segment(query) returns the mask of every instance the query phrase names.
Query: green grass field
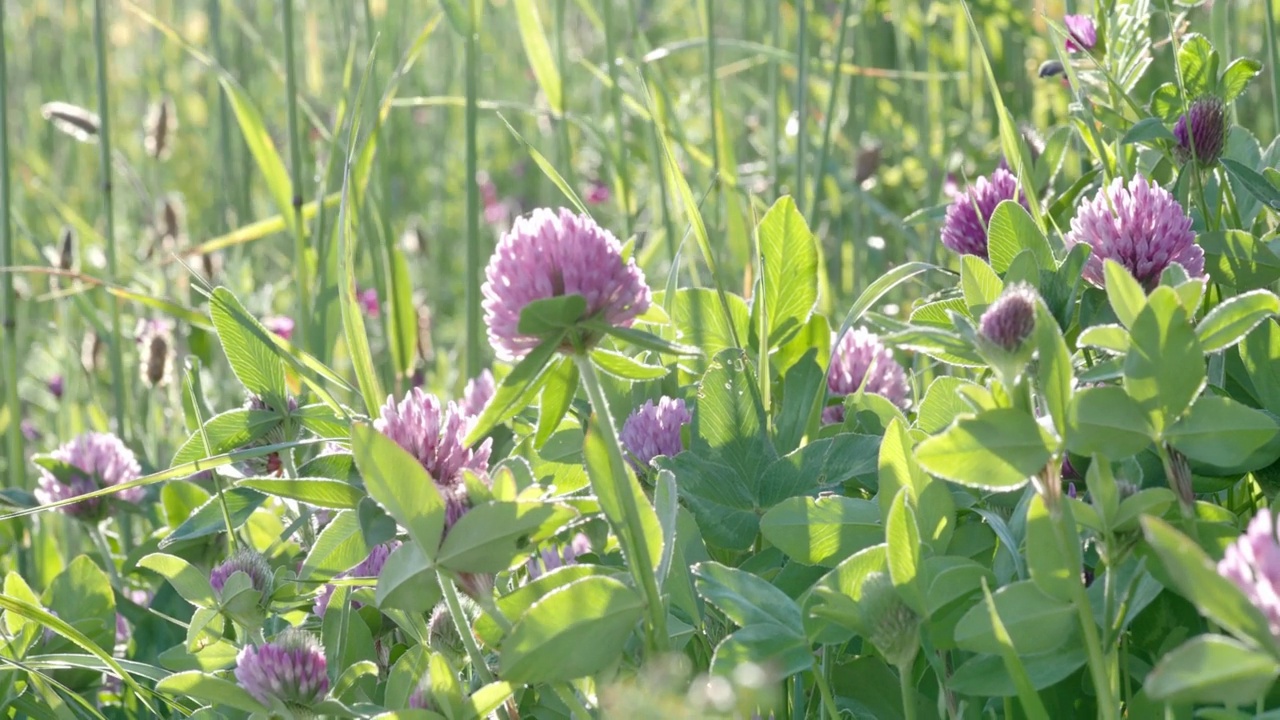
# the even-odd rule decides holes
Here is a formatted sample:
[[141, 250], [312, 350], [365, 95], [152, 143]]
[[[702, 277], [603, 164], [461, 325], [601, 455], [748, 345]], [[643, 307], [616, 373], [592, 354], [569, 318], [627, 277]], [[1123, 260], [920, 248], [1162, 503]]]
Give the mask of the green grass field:
[[[1091, 12], [1078, 0], [540, 0], [284, 0], [13, 0], [0, 4], [3, 34], [0, 164], [0, 337], [3, 341], [0, 480], [11, 501], [36, 487], [32, 458], [87, 430], [113, 431], [138, 453], [143, 475], [166, 470], [189, 434], [195, 394], [222, 411], [245, 402], [208, 318], [211, 287], [226, 286], [255, 317], [286, 316], [296, 324], [289, 342], [337, 401], [364, 410], [354, 389], [375, 405], [419, 383], [444, 396], [458, 396], [469, 378], [495, 364], [480, 316], [480, 282], [494, 243], [515, 217], [541, 206], [579, 206], [628, 243], [654, 291], [717, 286], [749, 298], [761, 273], [754, 228], [777, 197], [791, 195], [817, 237], [822, 259], [818, 311], [838, 320], [875, 281], [912, 260], [958, 270], [960, 263], [938, 240], [949, 186], [990, 173], [1003, 156], [999, 108], [1036, 144], [1058, 153], [1049, 195], [1066, 191], [1092, 161], [1083, 136], [1110, 117], [1083, 117], [1062, 77], [1041, 78], [1041, 63], [1057, 59], [1055, 27], [1067, 12]], [[1280, 131], [1280, 86], [1273, 0], [1218, 0], [1191, 9], [1168, 0], [1142, 1], [1151, 6], [1150, 41], [1132, 50], [1149, 68], [1129, 95], [1143, 108], [1175, 64], [1168, 17], [1209, 38], [1224, 58], [1256, 57], [1265, 69], [1231, 108], [1236, 123], [1267, 146]], [[32, 587], [45, 588], [92, 541], [70, 520], [48, 513], [0, 523], [0, 571], [19, 571]], [[875, 311], [905, 323], [915, 302], [956, 284], [944, 271], [893, 285]], [[136, 516], [120, 523], [119, 550], [125, 556], [152, 528]], [[923, 353], [913, 359], [918, 392], [941, 370]], [[171, 321], [173, 336], [157, 349], [144, 324]], [[351, 325], [364, 324], [368, 343], [348, 343]], [[1114, 95], [1111, 118], [1127, 109]]]

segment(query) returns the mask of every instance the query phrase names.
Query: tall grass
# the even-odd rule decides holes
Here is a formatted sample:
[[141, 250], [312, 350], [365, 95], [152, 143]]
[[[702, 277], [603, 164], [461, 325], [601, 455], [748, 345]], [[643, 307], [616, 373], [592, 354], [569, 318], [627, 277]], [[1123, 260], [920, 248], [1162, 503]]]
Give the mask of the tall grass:
[[[6, 444], [9, 459], [23, 458], [23, 441], [18, 390], [19, 364], [18, 324], [16, 314], [18, 304], [13, 277], [10, 273], [0, 273], [0, 337], [4, 337], [0, 354], [5, 388], [5, 407], [7, 411]], [[13, 266], [15, 256], [11, 217], [11, 206], [9, 134], [10, 115], [9, 111], [8, 52], [7, 43], [0, 43], [0, 262], [5, 266]], [[7, 470], [9, 486], [15, 488], [25, 487], [25, 463], [10, 460]], [[6, 10], [0, 6], [0, 38], [5, 37]]]
[[[100, 183], [108, 281], [120, 282], [119, 255], [115, 226], [111, 130], [109, 76], [106, 30], [106, 0], [94, 0], [93, 20], [99, 122], [98, 143], [100, 151]], [[126, 419], [129, 415], [128, 386], [123, 364], [123, 337], [120, 302], [114, 297], [108, 297], [111, 336], [109, 340], [110, 365], [114, 398], [113, 406], [117, 432], [122, 437], [128, 438]]]

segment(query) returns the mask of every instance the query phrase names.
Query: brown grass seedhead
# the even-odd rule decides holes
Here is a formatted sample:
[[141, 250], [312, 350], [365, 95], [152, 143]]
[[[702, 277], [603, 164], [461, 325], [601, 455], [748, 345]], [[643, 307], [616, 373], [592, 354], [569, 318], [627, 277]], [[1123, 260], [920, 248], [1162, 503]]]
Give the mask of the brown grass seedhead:
[[65, 224], [60, 233], [58, 263], [58, 269], [68, 271], [73, 269], [75, 262], [75, 248], [77, 239], [77, 235], [74, 227]]
[[160, 161], [166, 161], [172, 154], [173, 138], [179, 126], [176, 110], [171, 98], [166, 97], [161, 100], [151, 104], [144, 119], [144, 148], [148, 156]]
[[105, 344], [96, 332], [88, 331], [82, 341], [81, 354], [81, 364], [87, 373], [94, 374], [101, 366]]

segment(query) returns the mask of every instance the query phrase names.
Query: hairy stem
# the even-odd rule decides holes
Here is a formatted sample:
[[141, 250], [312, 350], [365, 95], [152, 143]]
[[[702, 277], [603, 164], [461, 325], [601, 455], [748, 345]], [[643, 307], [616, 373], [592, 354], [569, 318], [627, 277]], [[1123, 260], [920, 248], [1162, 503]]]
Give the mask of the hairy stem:
[[592, 362], [586, 354], [575, 354], [574, 358], [593, 410], [609, 456], [610, 471], [607, 480], [614, 485], [608, 490], [621, 501], [624, 522], [615, 525], [613, 529], [628, 559], [632, 574], [645, 595], [649, 620], [647, 624], [650, 650], [660, 652], [665, 649], [667, 640], [665, 607], [653, 571], [653, 562], [644, 538], [639, 510], [630, 487], [631, 479], [628, 475], [627, 465], [607, 401]]

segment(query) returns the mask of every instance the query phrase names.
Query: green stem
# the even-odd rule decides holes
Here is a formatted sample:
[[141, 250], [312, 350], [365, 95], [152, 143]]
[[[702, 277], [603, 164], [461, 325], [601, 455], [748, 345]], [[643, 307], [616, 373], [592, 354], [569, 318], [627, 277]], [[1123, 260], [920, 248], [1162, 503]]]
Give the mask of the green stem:
[[[472, 665], [473, 670], [484, 684], [493, 683], [493, 677], [463, 613], [455, 585], [443, 572], [437, 570], [437, 578], [445, 602], [456, 630], [461, 638]], [[509, 717], [504, 704], [500, 710], [504, 720]]]
[[911, 666], [909, 662], [899, 668], [899, 677], [904, 720], [916, 720], [917, 714], [917, 709], [915, 701], [915, 695], [911, 680]]
[[[570, 94], [567, 57], [565, 41], [566, 37], [565, 22], [567, 0], [556, 0], [555, 9], [557, 66], [561, 77], [561, 111], [567, 116], [567, 104], [565, 100]], [[555, 118], [559, 148], [561, 172], [571, 187], [575, 186], [572, 148], [569, 132], [569, 122], [565, 116]]]
[[[825, 710], [825, 714], [828, 720], [840, 720], [840, 714], [836, 706], [835, 700], [823, 671], [821, 668], [814, 668], [814, 678], [822, 699], [821, 705]], [[905, 720], [914, 720], [914, 718], [908, 718]]]
[[1271, 80], [1272, 121], [1273, 122], [1272, 135], [1280, 134], [1280, 79], [1274, 70], [1280, 67], [1280, 50], [1277, 46], [1276, 29], [1276, 18], [1274, 8], [1274, 0], [1265, 0], [1264, 5], [1266, 16], [1266, 20], [1264, 24], [1266, 31], [1266, 42], [1267, 50], [1271, 60], [1270, 66], [1273, 71], [1269, 73]]
[[[712, 154], [711, 187], [713, 191], [719, 190], [721, 179], [721, 160], [719, 130], [719, 117], [718, 85], [716, 73], [716, 46], [714, 28], [715, 7], [714, 0], [704, 0], [705, 6], [706, 40], [706, 67], [708, 88], [710, 142]], [[717, 191], [715, 201], [711, 203], [708, 209], [711, 215], [710, 228], [717, 228], [724, 218], [722, 207], [725, 196]]]
[[465, 298], [466, 314], [466, 369], [468, 377], [476, 377], [481, 371], [481, 338], [482, 332], [480, 287], [481, 283], [481, 259], [479, 231], [479, 189], [477, 183], [478, 166], [477, 149], [477, 133], [478, 111], [477, 102], [479, 61], [478, 52], [479, 12], [475, 3], [467, 3], [470, 9], [468, 32], [465, 41], [465, 140], [467, 237]]
[[807, 101], [808, 97], [807, 24], [808, 0], [797, 0], [798, 18], [798, 45], [797, 54], [798, 74], [797, 97], [797, 127], [796, 176], [794, 186], [794, 194], [797, 207], [801, 208], [805, 207], [805, 190], [806, 186], [805, 173], [805, 157], [807, 153], [807, 134], [808, 116]]
[[613, 13], [614, 0], [604, 0], [602, 4], [605, 35], [606, 64], [611, 82], [610, 98], [616, 126], [619, 152], [615, 164], [619, 187], [619, 201], [623, 217], [624, 239], [630, 238], [632, 233], [631, 212], [631, 187], [626, 138], [626, 128], [616, 51], [616, 43]]
[[441, 572], [437, 570], [437, 578], [442, 591], [443, 597], [455, 627], [462, 640], [475, 672], [485, 684], [492, 682], [493, 678], [463, 613], [456, 588], [451, 579], [447, 577]]
[[[1073, 600], [1084, 637], [1089, 659], [1089, 671], [1095, 687], [1099, 716], [1103, 720], [1118, 720], [1118, 706], [1115, 701], [1113, 691], [1113, 684], [1109, 676], [1108, 668], [1086, 590], [1081, 577], [1079, 580], [1070, 584]], [[1053, 522], [1060, 547], [1065, 554], [1071, 542], [1063, 517], [1060, 514], [1055, 517]]]
[[[95, 0], [94, 36], [97, 58], [97, 70], [100, 162], [108, 276], [111, 282], [120, 284], [117, 248], [114, 227], [110, 125], [107, 73], [105, 0]], [[112, 336], [109, 348], [116, 429], [122, 439], [127, 438], [126, 415], [126, 378], [123, 367], [123, 337], [118, 297], [111, 296], [107, 300], [110, 305], [110, 315]]]
[[110, 546], [100, 526], [95, 523], [86, 525], [91, 540], [100, 556], [109, 579], [113, 588], [123, 589]]
[[576, 718], [580, 717], [585, 720], [589, 720], [594, 717], [590, 711], [577, 696], [572, 687], [562, 684], [554, 684], [551, 686], [553, 691], [568, 707], [570, 711], [570, 718]]
[[[660, 81], [658, 85], [659, 96], [655, 101], [651, 110], [650, 135], [651, 151], [654, 164], [653, 174], [658, 183], [658, 190], [665, 240], [670, 261], [674, 265], [677, 260], [679, 240], [671, 213], [661, 139], [659, 135], [660, 129], [659, 113], [664, 112], [667, 105]], [[651, 48], [643, 31], [637, 27], [635, 35], [639, 44], [639, 51], [646, 55]], [[629, 7], [633, 16], [638, 17], [639, 11], [635, 0], [630, 0]]]
[[[780, 61], [770, 56], [767, 89], [771, 110], [769, 118], [770, 141], [769, 146], [769, 163], [772, 176], [772, 187], [774, 196], [779, 195], [781, 185], [779, 156], [781, 141], [781, 121], [778, 97], [778, 89], [780, 82]], [[782, 42], [780, 10], [782, 0], [775, 0], [770, 6], [769, 21], [772, 28], [772, 46], [777, 49], [781, 49]]]
[[[226, 94], [219, 88], [215, 77], [213, 81], [218, 103], [217, 113], [219, 164], [219, 194], [220, 204], [215, 215], [216, 227], [220, 233], [230, 230], [227, 213], [232, 204], [229, 189], [233, 172], [230, 166], [232, 160], [229, 121], [229, 108]], [[214, 58], [220, 66], [226, 67], [221, 32], [221, 0], [209, 0], [209, 28], [211, 45]]]
[[302, 204], [301, 183], [303, 175], [302, 154], [302, 140], [298, 123], [294, 25], [294, 0], [284, 0], [283, 26], [285, 45], [286, 83], [288, 128], [290, 136], [292, 207], [294, 218], [294, 271], [297, 284], [297, 346], [305, 350], [311, 349], [307, 342], [311, 328], [309, 307], [313, 302], [309, 272], [306, 231], [302, 216]]
[[[24, 441], [20, 428], [21, 414], [18, 387], [18, 360], [20, 351], [17, 340], [17, 323], [15, 315], [18, 304], [12, 273], [2, 273], [0, 277], [0, 329], [4, 342], [0, 355], [3, 365], [5, 405], [10, 416], [6, 431], [8, 455], [9, 488], [25, 488]], [[6, 11], [0, 6], [0, 264], [8, 268], [14, 264], [13, 238], [11, 234], [9, 151], [8, 140], [8, 111], [7, 44], [4, 40]], [[27, 559], [25, 550], [19, 559]]]
[[830, 150], [837, 101], [842, 78], [840, 65], [846, 43], [852, 0], [844, 0], [840, 15], [840, 27], [837, 44], [833, 58], [833, 67], [830, 79], [830, 94], [826, 110], [822, 135], [822, 143], [819, 156], [813, 197], [807, 218], [811, 227], [816, 225], [816, 213], [823, 194], [823, 186], [827, 161]]
[[665, 649], [667, 641], [665, 607], [653, 571], [653, 562], [649, 555], [648, 545], [644, 540], [641, 520], [635, 494], [631, 490], [627, 466], [608, 404], [591, 360], [586, 354], [575, 354], [574, 358], [607, 448], [611, 470], [607, 480], [615, 485], [607, 492], [618, 498], [622, 506], [623, 522], [614, 524], [613, 529], [628, 559], [632, 573], [645, 595], [649, 615], [648, 630], [650, 650], [661, 652]]

